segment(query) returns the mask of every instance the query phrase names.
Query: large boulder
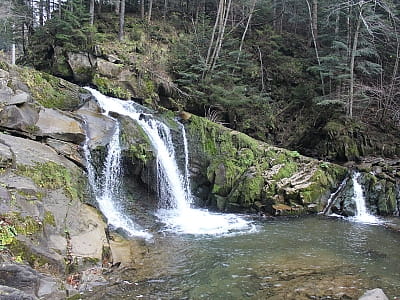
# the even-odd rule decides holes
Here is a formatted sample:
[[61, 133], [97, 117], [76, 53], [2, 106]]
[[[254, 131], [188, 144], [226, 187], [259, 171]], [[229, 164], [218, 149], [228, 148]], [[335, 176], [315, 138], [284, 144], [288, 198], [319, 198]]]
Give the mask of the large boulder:
[[60, 282], [48, 276], [38, 272], [27, 265], [19, 264], [2, 263], [0, 266], [0, 291], [1, 299], [41, 299], [45, 298], [50, 299], [64, 299], [65, 293], [60, 288]]
[[89, 101], [78, 110], [75, 112], [85, 121], [86, 127], [86, 133], [89, 138], [88, 141], [90, 149], [95, 149], [98, 147], [105, 147], [110, 141], [111, 137], [115, 130], [115, 120], [101, 113], [100, 107], [93, 101]]
[[72, 71], [74, 80], [78, 82], [83, 82], [85, 83], [90, 82], [93, 76], [94, 68], [96, 64], [96, 60], [91, 54], [83, 52], [68, 52], [67, 57], [68, 55], [68, 63]]
[[[319, 212], [324, 207], [331, 192], [335, 190], [347, 173], [346, 169], [340, 166], [305, 157], [296, 152], [274, 147], [251, 138], [242, 133], [234, 131], [200, 117], [192, 116], [187, 122], [192, 168], [193, 187], [195, 195], [200, 198], [200, 203], [224, 211], [249, 211], [276, 214], [284, 212], [290, 214], [298, 214], [308, 212]], [[283, 205], [291, 209], [282, 210]]]
[[20, 105], [15, 105], [5, 106], [0, 112], [0, 126], [10, 129], [17, 130], [27, 133], [35, 133], [36, 129], [36, 122], [38, 121], [39, 115], [37, 108], [30, 104], [26, 103]]
[[39, 113], [39, 118], [35, 125], [36, 125], [38, 133], [36, 134], [46, 137], [50, 137], [64, 141], [71, 142], [76, 144], [80, 144], [85, 141], [85, 133], [82, 127], [81, 122], [71, 115], [64, 112], [53, 109], [42, 108]]

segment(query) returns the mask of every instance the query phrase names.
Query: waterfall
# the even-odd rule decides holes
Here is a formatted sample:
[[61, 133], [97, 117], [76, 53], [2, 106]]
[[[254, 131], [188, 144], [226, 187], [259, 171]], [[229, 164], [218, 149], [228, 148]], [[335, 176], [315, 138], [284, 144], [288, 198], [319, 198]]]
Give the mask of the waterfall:
[[352, 200], [355, 202], [356, 206], [356, 214], [354, 217], [350, 217], [350, 220], [361, 223], [376, 224], [380, 223], [380, 220], [376, 217], [368, 212], [362, 186], [359, 182], [360, 173], [355, 171], [352, 177], [353, 185], [354, 190]]
[[120, 190], [121, 184], [120, 177], [121, 173], [120, 164], [121, 150], [119, 140], [119, 135], [120, 131], [118, 122], [116, 126], [114, 133], [108, 146], [107, 153], [101, 176], [97, 180], [92, 162], [91, 154], [88, 145], [88, 138], [84, 146], [84, 154], [87, 162], [88, 178], [100, 210], [105, 216], [109, 225], [116, 229], [120, 228], [121, 229], [131, 236], [138, 236], [147, 239], [152, 238], [151, 234], [144, 231], [128, 217], [123, 212], [123, 208], [121, 204], [121, 194]]
[[162, 122], [156, 119], [150, 114], [145, 112], [145, 109], [139, 105], [131, 101], [124, 101], [119, 99], [108, 97], [95, 90], [90, 88], [85, 88], [90, 91], [100, 105], [107, 113], [111, 111], [126, 116], [136, 121], [148, 137], [156, 155], [157, 167], [157, 188], [160, 207], [155, 214], [166, 226], [166, 230], [180, 233], [201, 234], [222, 234], [234, 231], [243, 230], [251, 230], [255, 227], [247, 221], [240, 217], [232, 214], [226, 214], [212, 213], [204, 209], [195, 209], [191, 207], [192, 202], [192, 196], [190, 190], [188, 163], [188, 148], [184, 126], [180, 124], [185, 157], [184, 171], [182, 174], [179, 168], [175, 156], [175, 148], [172, 140], [170, 128]]

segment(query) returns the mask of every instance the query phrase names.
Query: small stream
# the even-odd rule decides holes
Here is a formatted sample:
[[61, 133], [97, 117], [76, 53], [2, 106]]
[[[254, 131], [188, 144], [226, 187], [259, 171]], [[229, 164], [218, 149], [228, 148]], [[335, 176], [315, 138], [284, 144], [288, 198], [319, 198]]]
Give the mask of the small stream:
[[156, 236], [152, 244], [148, 246], [149, 252], [145, 257], [140, 270], [123, 270], [114, 276], [118, 283], [101, 289], [97, 292], [87, 296], [87, 299], [100, 299], [105, 296], [109, 299], [290, 299], [358, 299], [366, 290], [379, 287], [383, 289], [390, 299], [400, 299], [400, 237], [400, 233], [389, 230], [381, 226], [350, 222], [340, 219], [321, 216], [298, 218], [281, 218], [255, 222], [258, 232], [225, 236], [202, 236], [169, 234]]

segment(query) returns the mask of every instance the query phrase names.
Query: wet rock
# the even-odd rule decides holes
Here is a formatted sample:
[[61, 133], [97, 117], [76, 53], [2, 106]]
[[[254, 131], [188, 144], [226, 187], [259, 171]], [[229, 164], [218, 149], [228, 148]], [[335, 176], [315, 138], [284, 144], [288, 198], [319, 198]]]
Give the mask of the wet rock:
[[78, 144], [82, 143], [85, 139], [85, 134], [80, 122], [71, 116], [66, 113], [57, 110], [42, 108], [39, 114], [39, 118], [36, 124], [39, 134], [43, 136], [50, 137], [64, 141], [73, 143]]
[[365, 294], [358, 299], [360, 300], [389, 300], [387, 296], [384, 293], [382, 289], [378, 288], [375, 289], [371, 290], [369, 290], [364, 293]]
[[102, 114], [99, 106], [95, 102], [92, 101], [88, 102], [76, 112], [80, 116], [85, 120], [86, 127], [86, 133], [89, 138], [89, 149], [95, 149], [98, 147], [105, 147], [109, 143], [112, 136], [115, 130], [115, 121], [111, 118]]

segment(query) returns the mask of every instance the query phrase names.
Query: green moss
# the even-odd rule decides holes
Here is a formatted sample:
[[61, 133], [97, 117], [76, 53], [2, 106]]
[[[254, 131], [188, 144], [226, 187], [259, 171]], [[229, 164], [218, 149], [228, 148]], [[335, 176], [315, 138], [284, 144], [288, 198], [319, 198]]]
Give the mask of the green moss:
[[46, 73], [41, 72], [28, 68], [18, 68], [19, 74], [21, 79], [30, 89], [32, 95], [35, 100], [45, 107], [50, 108], [57, 108], [65, 110], [69, 110], [77, 107], [80, 103], [79, 93], [83, 91], [78, 87], [62, 79], [58, 78]]
[[5, 61], [1, 61], [0, 59], [0, 69], [2, 69], [6, 71], [9, 71], [9, 66]]
[[14, 226], [9, 224], [1, 224], [0, 227], [0, 250], [3, 250], [7, 246], [12, 244], [15, 240], [15, 238], [17, 234], [16, 230]]
[[55, 218], [53, 214], [49, 211], [45, 211], [45, 212], [43, 220], [43, 224], [45, 225], [49, 225], [56, 226]]
[[122, 99], [128, 99], [132, 98], [130, 93], [127, 89], [123, 88], [113, 81], [105, 77], [101, 77], [99, 74], [95, 74], [92, 81], [95, 86], [96, 84], [96, 86], [100, 92], [109, 96]]
[[278, 173], [273, 176], [273, 179], [276, 180], [280, 180], [284, 178], [288, 178], [292, 176], [294, 173], [298, 171], [298, 164], [297, 164], [293, 162], [287, 162], [279, 169]]
[[34, 167], [26, 166], [18, 166], [17, 170], [17, 174], [30, 178], [34, 181], [37, 186], [48, 189], [63, 189], [66, 196], [73, 200], [77, 200], [82, 199], [84, 182], [81, 174], [74, 174], [68, 169], [62, 166], [52, 162], [45, 163], [37, 163]]
[[128, 151], [129, 158], [133, 159], [135, 158], [146, 163], [151, 159], [153, 158], [153, 153], [150, 149], [149, 151], [149, 146], [146, 144], [131, 144]]

